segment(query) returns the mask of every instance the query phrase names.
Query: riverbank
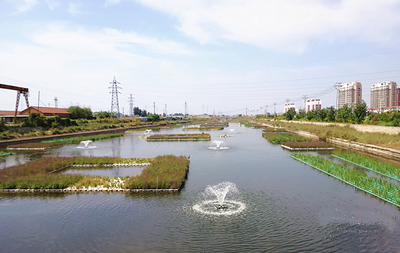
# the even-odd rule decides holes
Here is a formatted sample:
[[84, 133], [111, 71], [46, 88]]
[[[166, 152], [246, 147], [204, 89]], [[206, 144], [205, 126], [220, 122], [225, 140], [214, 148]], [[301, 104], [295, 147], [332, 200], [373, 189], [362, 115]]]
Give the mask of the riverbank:
[[153, 127], [163, 127], [160, 125], [146, 125], [144, 126], [126, 127], [102, 130], [86, 131], [71, 133], [52, 135], [46, 136], [30, 137], [8, 140], [0, 140], [0, 148], [4, 148], [10, 145], [14, 145], [19, 144], [37, 142], [46, 141], [55, 139], [64, 138], [70, 138], [80, 136], [86, 136], [98, 134], [112, 134], [126, 132], [124, 131], [131, 130], [144, 129], [148, 128], [150, 129]]
[[[288, 121], [280, 121], [278, 122], [274, 121], [269, 123], [263, 122], [254, 122], [261, 125], [268, 127], [275, 128], [277, 123], [282, 123], [280, 127], [284, 127], [288, 131], [309, 138], [316, 140], [321, 139], [325, 140], [327, 142], [343, 148], [346, 148], [355, 150], [392, 159], [400, 160], [400, 149], [399, 149], [366, 143], [350, 140], [355, 138], [349, 135], [350, 139], [339, 138], [335, 137], [327, 137], [322, 134], [318, 135], [310, 132], [290, 128], [290, 126], [296, 123], [301, 123], [293, 120], [289, 123]], [[336, 124], [328, 123], [314, 124], [319, 122], [312, 122], [313, 124], [308, 125], [318, 125], [321, 127], [347, 127], [352, 128], [356, 131], [356, 129], [364, 129], [364, 132], [358, 131], [359, 136], [370, 133], [379, 133], [389, 135], [388, 132], [395, 132], [400, 129], [392, 129], [395, 127], [387, 127], [391, 129], [388, 129], [382, 126], [365, 126], [361, 125], [355, 126], [350, 126], [347, 124]], [[321, 134], [323, 131], [320, 131]], [[271, 123], [275, 123], [274, 125]]]

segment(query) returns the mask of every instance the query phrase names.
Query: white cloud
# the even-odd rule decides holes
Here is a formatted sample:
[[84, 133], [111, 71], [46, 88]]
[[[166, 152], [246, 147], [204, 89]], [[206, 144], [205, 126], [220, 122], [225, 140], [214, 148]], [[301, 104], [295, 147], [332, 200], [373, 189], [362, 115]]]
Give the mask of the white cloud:
[[83, 12], [80, 10], [81, 4], [77, 3], [71, 2], [70, 1], [69, 6], [67, 10], [70, 14], [74, 16], [77, 15], [81, 14]]
[[17, 10], [20, 12], [25, 12], [31, 10], [34, 6], [38, 4], [38, 0], [8, 0], [9, 2], [13, 2], [16, 6]]
[[142, 36], [132, 32], [122, 32], [115, 29], [105, 28], [99, 31], [89, 31], [82, 29], [72, 30], [68, 30], [61, 26], [54, 25], [48, 27], [42, 31], [34, 33], [31, 36], [32, 41], [37, 44], [48, 47], [61, 49], [65, 51], [78, 52], [84, 51], [86, 55], [92, 53], [97, 56], [98, 52], [113, 51], [139, 52], [143, 48], [148, 49], [151, 53], [181, 55], [187, 55], [191, 54], [191, 51], [187, 49], [185, 45], [171, 41], [161, 41], [157, 39]]
[[106, 0], [104, 6], [106, 7], [115, 5], [120, 3], [122, 1], [120, 0]]
[[54, 0], [45, 0], [46, 3], [49, 8], [49, 9], [53, 11], [54, 10], [62, 4], [58, 1]]
[[240, 42], [268, 49], [274, 49], [301, 53], [306, 50], [311, 40], [335, 41], [354, 40], [377, 43], [385, 45], [393, 43], [393, 39], [397, 37], [400, 26], [399, 6], [400, 0], [345, 0], [334, 2], [330, 2], [319, 0], [305, 0], [301, 1], [283, 0], [226, 0], [208, 1], [196, 0], [192, 1], [178, 0], [165, 1], [161, 0], [136, 0], [144, 5], [167, 13], [178, 18], [180, 22], [179, 30], [202, 43], [211, 43], [223, 40]]

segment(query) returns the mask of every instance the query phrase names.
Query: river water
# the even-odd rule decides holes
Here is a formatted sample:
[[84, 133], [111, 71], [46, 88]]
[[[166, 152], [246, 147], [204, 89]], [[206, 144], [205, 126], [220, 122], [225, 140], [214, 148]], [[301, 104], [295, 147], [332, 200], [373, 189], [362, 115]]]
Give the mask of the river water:
[[[229, 150], [208, 150], [210, 142], [148, 142], [137, 137], [143, 133], [127, 133], [121, 138], [94, 142], [96, 149], [78, 149], [76, 145], [69, 145], [46, 152], [27, 152], [0, 158], [0, 168], [46, 156], [95, 156], [152, 157], [169, 154], [190, 156], [189, 178], [180, 193], [108, 193], [50, 194], [28, 193], [24, 194], [0, 193], [0, 252], [208, 252], [212, 251], [223, 252], [396, 252], [400, 247], [400, 224], [397, 220], [399, 209], [343, 183], [289, 157], [289, 152], [276, 145], [272, 145], [262, 137], [262, 130], [241, 127], [237, 124], [231, 124], [223, 131], [210, 131], [213, 140], [224, 140]], [[232, 215], [208, 215], [197, 212], [192, 207], [202, 201], [205, 188], [223, 182], [235, 183], [241, 201], [247, 206], [242, 212]], [[229, 128], [237, 130], [228, 138], [219, 138]], [[164, 133], [182, 133], [182, 128], [160, 130]], [[330, 154], [321, 153], [324, 157]]]

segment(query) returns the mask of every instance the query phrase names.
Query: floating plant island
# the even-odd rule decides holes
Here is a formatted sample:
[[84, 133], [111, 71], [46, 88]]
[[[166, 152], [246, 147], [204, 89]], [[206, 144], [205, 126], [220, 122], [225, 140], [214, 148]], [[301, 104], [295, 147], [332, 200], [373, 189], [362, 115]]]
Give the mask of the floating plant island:
[[270, 142], [273, 144], [282, 144], [282, 142], [288, 142], [286, 141], [297, 142], [311, 142], [311, 139], [305, 138], [299, 135], [293, 133], [283, 132], [266, 132], [264, 131], [262, 135], [265, 138]]
[[229, 125], [221, 123], [216, 123], [214, 124], [209, 124], [191, 125], [185, 126], [184, 125], [183, 130], [198, 130], [202, 131], [213, 130], [222, 130]]
[[158, 134], [150, 136], [149, 136], [145, 139], [148, 141], [207, 141], [211, 140], [211, 138], [210, 134], [206, 134], [202, 133], [203, 134]]
[[59, 143], [61, 142], [55, 143], [42, 143], [34, 142], [32, 143], [26, 143], [11, 145], [9, 145], [5, 148], [8, 150], [41, 150], [43, 151], [56, 146], [60, 146], [66, 143]]
[[[142, 159], [136, 158], [93, 157], [45, 157], [28, 163], [5, 168], [0, 171], [0, 191], [17, 192], [47, 192], [54, 191], [58, 192], [117, 191], [129, 192], [148, 191], [179, 191], [186, 180], [189, 167], [189, 158], [182, 156], [177, 156], [169, 155], [167, 156], [159, 156], [155, 158], [146, 158]], [[77, 166], [111, 166], [115, 167], [120, 166], [149, 166], [143, 169], [141, 174], [128, 177], [113, 177], [91, 176], [79, 174], [61, 174], [62, 170]]]
[[123, 136], [123, 133], [118, 133], [114, 134], [101, 134], [97, 135], [81, 136], [73, 137], [71, 138], [57, 139], [42, 141], [42, 143], [53, 143], [62, 142], [68, 144], [77, 144], [81, 142], [81, 141], [85, 141], [89, 140], [94, 141], [106, 139], [115, 138]]
[[322, 158], [308, 154], [295, 153], [290, 155], [291, 157], [312, 167], [318, 170], [344, 182], [356, 188], [381, 199], [399, 207], [400, 207], [400, 188], [394, 184], [390, 183], [378, 178], [370, 177], [365, 173], [361, 172], [357, 170], [351, 169]]
[[6, 156], [14, 154], [11, 152], [6, 152], [0, 151], [0, 158], [2, 156]]
[[331, 145], [322, 141], [312, 141], [310, 142], [282, 142], [281, 147], [290, 150], [295, 151], [299, 151], [318, 150], [332, 150], [335, 148]]

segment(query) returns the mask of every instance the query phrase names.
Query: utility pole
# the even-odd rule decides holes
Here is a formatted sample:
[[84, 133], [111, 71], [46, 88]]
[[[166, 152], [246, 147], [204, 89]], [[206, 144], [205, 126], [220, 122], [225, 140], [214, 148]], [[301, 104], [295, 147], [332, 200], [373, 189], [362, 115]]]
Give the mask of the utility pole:
[[187, 114], [187, 102], [185, 100], [185, 113], [184, 115], [186, 118]]
[[336, 108], [338, 111], [339, 107], [339, 90], [342, 85], [341, 85], [342, 83], [340, 82], [336, 82], [334, 86], [337, 91], [336, 102]]
[[109, 92], [112, 94], [111, 105], [111, 115], [115, 112], [117, 119], [120, 115], [118, 97], [118, 93], [121, 93], [117, 90], [122, 88], [118, 86], [119, 82], [117, 82], [115, 76], [112, 82], [109, 83], [113, 85], [107, 88], [111, 89], [110, 88], [112, 89], [112, 92]]
[[129, 114], [132, 118], [133, 114], [133, 112], [134, 98], [132, 94], [131, 93], [128, 99], [129, 104], [130, 108], [129, 106], [130, 110], [129, 108]]
[[307, 95], [303, 95], [303, 97], [302, 97], [304, 101], [304, 110], [306, 110], [306, 101], [308, 97]]

